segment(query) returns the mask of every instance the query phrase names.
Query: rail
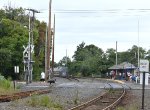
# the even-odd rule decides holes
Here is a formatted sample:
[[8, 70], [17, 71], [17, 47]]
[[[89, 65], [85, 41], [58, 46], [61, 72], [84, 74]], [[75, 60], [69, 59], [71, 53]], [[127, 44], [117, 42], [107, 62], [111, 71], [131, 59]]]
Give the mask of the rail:
[[119, 102], [120, 104], [121, 99], [125, 96], [126, 92], [125, 88], [122, 86], [123, 88], [123, 93], [122, 94], [115, 102], [103, 109], [101, 110], [111, 110], [112, 108], [116, 107]]
[[[99, 101], [99, 103], [109, 103], [107, 101], [105, 102], [106, 101], [103, 102], [99, 100], [102, 100], [104, 96], [105, 97], [108, 93], [109, 95], [109, 92], [112, 90], [116, 90], [112, 88], [114, 87], [109, 83], [107, 83], [110, 87], [108, 91], [103, 93], [103, 94], [95, 98], [94, 98], [87, 102], [81, 104], [72, 108], [68, 109], [69, 110], [83, 110], [88, 107], [98, 102]], [[121, 91], [121, 96], [120, 94], [119, 98], [115, 99], [114, 100], [112, 103], [107, 106], [102, 108], [102, 110], [110, 110], [117, 106], [118, 103], [122, 100], [126, 93], [126, 90], [124, 86], [123, 85], [122, 83], [121, 85], [122, 89], [118, 90]]]
[[23, 98], [37, 94], [45, 94], [50, 92], [50, 90], [34, 90], [32, 91], [28, 91], [16, 93], [9, 95], [0, 95], [0, 102], [9, 102], [14, 100]]

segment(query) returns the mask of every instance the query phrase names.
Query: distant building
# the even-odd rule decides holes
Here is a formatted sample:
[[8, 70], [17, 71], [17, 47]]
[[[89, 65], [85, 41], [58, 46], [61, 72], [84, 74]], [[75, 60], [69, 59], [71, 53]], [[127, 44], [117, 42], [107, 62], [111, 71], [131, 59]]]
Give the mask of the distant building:
[[[131, 73], [132, 75], [136, 75], [137, 73], [137, 67], [132, 64], [128, 62], [124, 62], [122, 63], [121, 63], [117, 65], [113, 65], [113, 66], [109, 68], [107, 68], [111, 71], [109, 72], [114, 71], [116, 76], [120, 74], [121, 72], [121, 75], [125, 74], [125, 79], [127, 77], [127, 73]], [[117, 73], [116, 74], [116, 72], [117, 72]]]
[[128, 62], [124, 62], [122, 63], [121, 63], [117, 65], [113, 65], [113, 66], [107, 69], [112, 70], [124, 70], [126, 69], [133, 70], [138, 68], [136, 67], [132, 64]]

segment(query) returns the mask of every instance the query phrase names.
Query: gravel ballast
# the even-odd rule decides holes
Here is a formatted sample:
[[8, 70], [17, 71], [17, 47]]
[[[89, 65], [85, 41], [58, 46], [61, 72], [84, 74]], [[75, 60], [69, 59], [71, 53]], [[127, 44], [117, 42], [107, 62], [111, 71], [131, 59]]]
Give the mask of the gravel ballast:
[[[54, 83], [51, 85], [47, 83], [42, 82], [38, 82], [27, 85], [19, 82], [18, 84], [21, 84], [21, 90], [24, 91], [29, 90], [42, 89], [49, 88], [51, 92], [47, 94], [43, 95], [35, 96], [38, 97], [47, 96], [51, 98], [52, 101], [62, 106], [63, 109], [61, 110], [66, 110], [72, 107], [87, 101], [103, 93], [105, 91], [104, 87], [109, 86], [105, 83], [109, 81], [98, 79], [79, 79], [79, 83], [77, 80], [70, 80], [63, 78], [56, 77], [56, 83]], [[142, 102], [141, 104], [142, 98], [142, 85], [133, 83], [131, 82], [125, 82], [126, 84], [132, 88], [132, 89], [128, 91], [127, 95], [121, 105], [124, 109], [125, 110], [141, 110], [141, 108]], [[29, 97], [27, 98], [21, 99], [14, 101], [10, 102], [0, 103], [0, 110], [57, 110], [59, 109], [50, 108], [39, 106], [35, 106], [33, 107], [28, 105], [27, 102], [33, 97]], [[145, 95], [145, 109], [143, 110], [150, 110], [150, 100], [149, 102], [150, 96], [150, 85], [146, 86]]]

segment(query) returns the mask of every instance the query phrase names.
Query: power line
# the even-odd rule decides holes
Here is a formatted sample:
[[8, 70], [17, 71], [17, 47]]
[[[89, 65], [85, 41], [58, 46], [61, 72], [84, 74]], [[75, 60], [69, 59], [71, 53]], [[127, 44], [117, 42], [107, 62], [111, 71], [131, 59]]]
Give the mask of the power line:
[[[82, 10], [81, 8], [81, 10], [71, 9], [56, 9], [52, 10], [53, 12], [58, 13], [94, 13], [107, 12], [118, 12], [124, 11], [128, 11], [132, 12], [130, 11], [134, 12], [132, 11], [145, 12], [149, 12], [150, 10], [150, 9], [141, 9], [143, 8], [139, 9], [132, 9], [128, 8], [130, 9], [106, 9], [96, 10], [86, 9]], [[40, 9], [43, 11], [48, 11], [48, 9]]]
[[[59, 14], [64, 15], [70, 15], [70, 14], [80, 17], [87, 17], [91, 16], [91, 13], [93, 17], [105, 17], [110, 16], [108, 17], [112, 16], [110, 17], [117, 16], [126, 16], [124, 17], [129, 16], [149, 16], [150, 14], [150, 9], [144, 9], [142, 8], [138, 9], [134, 9], [128, 8], [130, 9], [112, 9], [96, 10], [92, 10], [86, 9], [82, 10], [81, 8], [81, 10], [67, 9], [54, 9], [53, 8], [52, 13], [58, 14], [57, 15]], [[43, 10], [48, 11], [47, 9], [41, 9]], [[43, 17], [41, 18], [45, 18], [47, 17]], [[83, 15], [80, 15], [81, 14]]]

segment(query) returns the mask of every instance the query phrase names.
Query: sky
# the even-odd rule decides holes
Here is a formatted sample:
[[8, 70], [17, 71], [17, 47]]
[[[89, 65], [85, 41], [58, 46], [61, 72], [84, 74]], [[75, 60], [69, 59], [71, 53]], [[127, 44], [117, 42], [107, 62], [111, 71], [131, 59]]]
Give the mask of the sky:
[[[55, 62], [59, 62], [67, 53], [67, 57], [71, 58], [76, 50], [77, 46], [83, 42], [87, 45], [93, 44], [98, 47], [105, 51], [109, 48], [116, 48], [116, 40], [118, 43], [118, 52], [125, 51], [129, 49], [134, 45], [140, 46], [147, 50], [150, 49], [150, 10], [149, 3], [150, 5], [150, 0], [52, 0], [52, 23], [53, 21], [53, 15], [55, 14], [56, 20], [56, 24], [55, 47]], [[0, 0], [0, 7], [2, 8], [7, 5], [11, 2], [11, 6], [15, 7], [32, 8], [40, 11], [41, 13], [36, 14], [36, 17], [38, 20], [48, 22], [49, 0]]]

